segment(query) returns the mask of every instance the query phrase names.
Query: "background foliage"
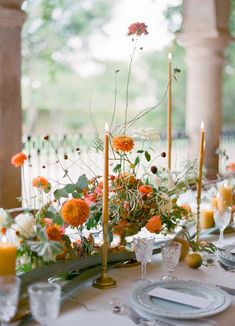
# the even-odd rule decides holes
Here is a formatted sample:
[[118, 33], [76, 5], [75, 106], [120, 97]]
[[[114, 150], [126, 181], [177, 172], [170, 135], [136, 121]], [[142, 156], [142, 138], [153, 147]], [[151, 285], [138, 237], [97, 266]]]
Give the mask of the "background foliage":
[[[114, 82], [115, 70], [119, 68], [118, 81], [117, 106], [119, 119], [122, 119], [125, 105], [125, 89], [128, 64], [128, 52], [126, 61], [99, 60], [94, 57], [89, 45], [94, 34], [98, 32], [104, 34], [104, 26], [112, 19], [117, 1], [101, 0], [84, 0], [80, 1], [66, 0], [26, 0], [23, 5], [28, 14], [28, 19], [23, 30], [23, 77], [22, 81], [23, 95], [23, 105], [25, 116], [25, 124], [24, 129], [25, 133], [40, 132], [51, 132], [62, 133], [75, 130], [88, 131], [94, 130], [92, 120], [94, 121], [98, 129], [103, 128], [104, 116], [107, 121], [111, 120], [112, 111], [114, 100]], [[180, 79], [173, 85], [174, 111], [174, 127], [184, 127], [186, 75], [186, 69], [184, 61], [184, 49], [174, 41], [161, 52], [151, 52], [145, 53], [144, 49], [138, 54], [134, 62], [133, 73], [130, 84], [130, 101], [129, 110], [132, 117], [139, 109], [156, 104], [162, 97], [167, 83], [167, 53], [171, 50], [174, 56], [173, 66], [181, 69]], [[235, 80], [234, 68], [235, 58], [235, 44], [230, 44], [226, 52], [226, 61], [224, 73], [223, 98], [224, 109], [223, 118], [225, 125], [234, 124], [235, 120], [232, 108], [235, 101], [235, 95], [233, 91]], [[166, 121], [166, 100], [158, 109], [147, 116], [137, 124], [135, 128], [146, 126], [157, 129], [164, 128]], [[168, 7], [165, 13], [170, 31], [174, 33], [180, 29], [182, 20], [182, 5]], [[235, 34], [235, 0], [232, 0], [232, 7], [230, 25], [231, 34]], [[94, 73], [84, 75], [79, 72], [82, 65]]]

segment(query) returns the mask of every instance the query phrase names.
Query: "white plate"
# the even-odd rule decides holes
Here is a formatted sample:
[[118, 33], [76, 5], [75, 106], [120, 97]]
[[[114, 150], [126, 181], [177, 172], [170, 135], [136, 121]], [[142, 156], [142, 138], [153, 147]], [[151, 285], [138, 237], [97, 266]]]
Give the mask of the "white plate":
[[231, 251], [235, 250], [235, 244], [231, 244], [233, 245], [228, 245], [223, 247], [223, 250], [218, 250], [218, 254], [219, 258], [227, 264], [231, 265], [235, 265], [235, 254], [232, 254]]
[[[184, 319], [195, 319], [207, 317], [218, 313], [226, 309], [231, 303], [231, 297], [224, 291], [216, 287], [197, 282], [176, 280], [177, 281], [162, 281], [145, 284], [135, 289], [132, 295], [132, 303], [134, 308], [141, 314], [141, 312], [150, 316], [148, 317], [154, 317], [158, 316], [162, 317]], [[156, 287], [161, 287], [171, 289], [181, 292], [206, 298], [211, 302], [210, 305], [205, 308], [197, 308], [153, 297], [148, 295], [148, 292], [154, 289]]]

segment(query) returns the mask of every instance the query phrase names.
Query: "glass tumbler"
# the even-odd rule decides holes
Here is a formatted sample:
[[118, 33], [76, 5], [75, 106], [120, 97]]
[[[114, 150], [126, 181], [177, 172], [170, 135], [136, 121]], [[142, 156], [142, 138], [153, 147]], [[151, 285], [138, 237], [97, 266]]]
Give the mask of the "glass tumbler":
[[59, 285], [54, 283], [47, 283], [42, 282], [40, 283], [36, 283], [31, 285], [28, 289], [30, 305], [30, 309], [33, 316], [36, 321], [37, 321], [42, 325], [47, 326], [52, 325], [52, 322], [58, 317], [60, 305], [61, 293], [61, 289]]

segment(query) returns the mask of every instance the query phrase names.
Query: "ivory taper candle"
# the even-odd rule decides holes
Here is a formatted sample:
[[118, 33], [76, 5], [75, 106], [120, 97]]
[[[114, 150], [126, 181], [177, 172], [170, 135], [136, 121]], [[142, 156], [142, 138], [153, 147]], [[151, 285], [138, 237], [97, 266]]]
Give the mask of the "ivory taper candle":
[[172, 139], [172, 55], [170, 52], [168, 55], [168, 92], [167, 111], [167, 136], [168, 148], [167, 152], [168, 158], [168, 166], [169, 172], [171, 169], [171, 159]]

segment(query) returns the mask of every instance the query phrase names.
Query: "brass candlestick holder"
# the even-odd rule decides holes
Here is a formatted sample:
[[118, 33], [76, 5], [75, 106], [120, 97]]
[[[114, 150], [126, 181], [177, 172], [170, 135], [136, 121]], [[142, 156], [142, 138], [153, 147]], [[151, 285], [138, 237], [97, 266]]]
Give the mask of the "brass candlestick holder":
[[107, 266], [108, 250], [109, 246], [108, 239], [108, 222], [103, 222], [102, 226], [103, 230], [103, 243], [101, 247], [102, 265], [102, 267], [101, 276], [96, 279], [93, 283], [93, 287], [101, 289], [106, 289], [116, 287], [116, 281], [109, 276], [108, 277], [107, 270]]

